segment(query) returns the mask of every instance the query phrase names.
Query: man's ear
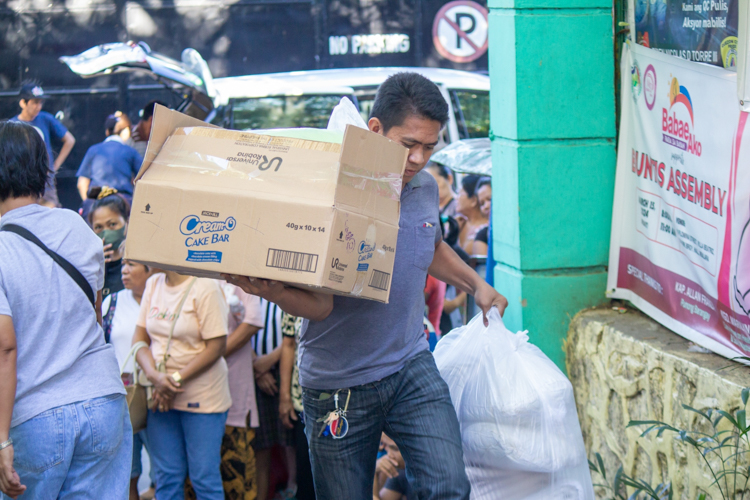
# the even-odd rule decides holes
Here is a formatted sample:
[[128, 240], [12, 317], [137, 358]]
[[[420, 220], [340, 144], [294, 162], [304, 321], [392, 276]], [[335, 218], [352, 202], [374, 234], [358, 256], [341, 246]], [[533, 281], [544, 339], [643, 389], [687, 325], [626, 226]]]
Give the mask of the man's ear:
[[369, 119], [368, 123], [368, 127], [370, 131], [377, 133], [381, 135], [385, 135], [384, 129], [382, 124], [378, 118], [374, 117], [373, 117]]
[[27, 103], [25, 99], [20, 99], [19, 102], [19, 107], [23, 110], [25, 110], [26, 106]]

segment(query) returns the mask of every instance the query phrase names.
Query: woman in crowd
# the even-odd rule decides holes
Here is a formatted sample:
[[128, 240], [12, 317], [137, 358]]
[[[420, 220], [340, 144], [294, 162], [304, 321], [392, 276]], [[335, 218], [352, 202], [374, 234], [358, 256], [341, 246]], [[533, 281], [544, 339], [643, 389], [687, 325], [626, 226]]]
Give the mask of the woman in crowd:
[[102, 240], [104, 246], [105, 266], [105, 282], [103, 292], [105, 299], [109, 294], [118, 292], [123, 289], [122, 276], [122, 258], [124, 251], [124, 243], [126, 238], [130, 211], [130, 205], [126, 199], [114, 189], [107, 187], [94, 187], [89, 190], [89, 199], [96, 199], [89, 214], [89, 221], [93, 230]]
[[140, 314], [132, 343], [144, 342], [150, 347], [137, 350], [136, 359], [153, 387], [151, 407], [148, 414], [147, 434], [156, 484], [156, 497], [160, 500], [175, 500], [184, 498], [185, 479], [189, 476], [198, 500], [224, 500], [224, 494], [220, 470], [221, 450], [228, 410], [231, 404], [226, 362], [223, 357], [226, 350], [228, 308], [219, 284], [214, 280], [188, 277], [169, 271], [153, 276], [148, 280], [141, 303]]
[[[491, 179], [488, 177], [484, 177], [478, 182], [476, 192], [481, 212], [489, 220], [490, 217], [492, 192]], [[486, 256], [488, 249], [488, 240], [489, 224], [477, 232], [472, 248], [471, 255], [475, 255]]]
[[481, 177], [477, 175], [467, 175], [461, 181], [461, 187], [458, 198], [457, 205], [457, 212], [461, 217], [459, 221], [461, 225], [459, 236], [459, 244], [462, 249], [471, 255], [473, 249], [473, 245], [477, 232], [488, 224], [488, 217], [483, 214], [479, 202], [477, 194], [477, 188]]
[[[126, 260], [122, 264], [122, 281], [125, 289], [111, 295], [104, 299], [102, 306], [103, 316], [103, 325], [105, 339], [114, 346], [119, 366], [123, 368], [122, 375], [123, 383], [130, 386], [133, 382], [134, 360], [130, 359], [127, 366], [122, 366], [131, 349], [133, 336], [140, 313], [140, 306], [147, 280], [154, 272], [147, 266]], [[148, 447], [146, 434], [145, 430], [133, 435], [133, 450], [130, 489], [130, 500], [138, 500], [139, 496], [137, 487], [139, 478], [142, 473], [141, 453], [144, 446]]]
[[430, 161], [427, 166], [427, 170], [435, 179], [438, 185], [439, 193], [439, 210], [440, 216], [449, 216], [454, 217], [456, 214], [456, 206], [457, 204], [456, 195], [453, 190], [453, 184], [454, 180], [452, 172], [447, 167]]
[[[254, 350], [251, 340], [263, 326], [263, 315], [259, 297], [247, 294], [238, 287], [222, 281], [222, 288], [229, 307], [228, 330], [232, 332], [228, 336], [225, 357], [228, 367], [228, 378], [232, 405], [229, 410], [221, 450], [221, 472], [225, 496], [225, 500], [257, 500], [257, 479], [253, 443], [255, 431], [259, 424], [253, 373]], [[196, 495], [191, 484], [185, 490], [185, 500], [196, 500]]]
[[260, 298], [246, 293], [234, 285], [226, 284], [224, 290], [232, 311], [229, 316], [229, 329], [232, 333], [228, 337], [225, 357], [228, 365], [228, 374], [232, 405], [228, 414], [222, 451], [222, 474], [226, 500], [255, 500], [257, 496], [257, 475], [253, 441], [255, 437], [255, 430], [259, 425], [253, 370], [254, 349], [251, 340], [263, 326], [263, 315]]
[[[49, 159], [45, 145], [36, 128], [24, 123], [0, 122], [0, 325], [0, 491], [11, 498], [40, 498], [127, 499], [132, 455], [132, 431], [125, 395], [113, 347], [105, 343], [101, 327], [101, 292], [104, 282], [104, 262], [101, 242], [75, 212], [37, 205], [45, 190]], [[52, 260], [55, 254], [66, 262]]]

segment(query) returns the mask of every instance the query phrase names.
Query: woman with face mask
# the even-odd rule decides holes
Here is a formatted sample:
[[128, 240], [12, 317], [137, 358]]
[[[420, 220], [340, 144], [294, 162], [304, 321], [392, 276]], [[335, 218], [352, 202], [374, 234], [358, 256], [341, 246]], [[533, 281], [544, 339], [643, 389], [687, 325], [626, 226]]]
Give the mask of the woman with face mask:
[[103, 291], [103, 297], [107, 297], [109, 294], [118, 292], [124, 288], [122, 281], [122, 259], [130, 211], [130, 206], [127, 200], [114, 189], [105, 186], [91, 188], [88, 193], [89, 198], [96, 200], [89, 214], [89, 222], [93, 230], [103, 240], [105, 263], [105, 281]]

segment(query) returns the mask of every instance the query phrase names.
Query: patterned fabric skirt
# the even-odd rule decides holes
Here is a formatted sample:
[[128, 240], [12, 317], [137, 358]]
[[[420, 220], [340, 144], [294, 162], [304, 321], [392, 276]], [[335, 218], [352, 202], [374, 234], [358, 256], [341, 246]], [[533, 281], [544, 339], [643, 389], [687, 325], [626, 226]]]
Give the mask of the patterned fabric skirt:
[[[226, 426], [221, 449], [222, 458], [221, 465], [221, 473], [226, 500], [256, 500], [257, 496], [255, 453], [252, 444], [255, 434], [255, 429]], [[196, 495], [188, 479], [186, 483], [185, 494], [185, 500], [196, 500]]]

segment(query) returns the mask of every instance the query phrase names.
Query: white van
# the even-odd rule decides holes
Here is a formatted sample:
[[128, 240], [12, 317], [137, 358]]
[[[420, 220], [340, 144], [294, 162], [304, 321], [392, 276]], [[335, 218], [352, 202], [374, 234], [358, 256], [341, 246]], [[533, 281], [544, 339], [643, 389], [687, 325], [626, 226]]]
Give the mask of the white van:
[[368, 119], [378, 86], [389, 76], [398, 72], [409, 71], [420, 73], [438, 85], [450, 107], [450, 120], [445, 130], [445, 142], [449, 143], [460, 139], [489, 137], [489, 99], [490, 79], [485, 75], [455, 70], [432, 68], [387, 67], [383, 68], [363, 68], [316, 70], [222, 78], [212, 81], [216, 90], [215, 109], [208, 118], [212, 123], [234, 129], [253, 129], [299, 127], [325, 128], [332, 109], [344, 95], [349, 97], [359, 109], [364, 119]]

